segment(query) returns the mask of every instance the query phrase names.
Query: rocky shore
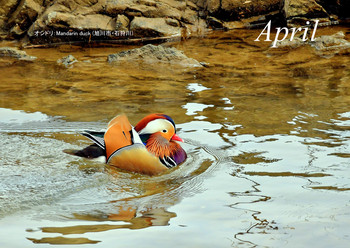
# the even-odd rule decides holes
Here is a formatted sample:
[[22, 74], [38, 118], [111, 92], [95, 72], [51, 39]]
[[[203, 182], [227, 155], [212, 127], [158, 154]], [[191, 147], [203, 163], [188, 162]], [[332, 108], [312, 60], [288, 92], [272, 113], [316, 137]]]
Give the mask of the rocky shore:
[[201, 36], [209, 29], [226, 29], [259, 27], [271, 19], [273, 23], [280, 25], [286, 25], [290, 27], [294, 25], [305, 25], [306, 20], [319, 19], [321, 25], [329, 25], [346, 22], [350, 15], [350, 1], [346, 0], [216, 0], [72, 0], [2, 0], [0, 7], [0, 39], [9, 40], [13, 39], [22, 41], [29, 44], [46, 44], [70, 41], [80, 41], [85, 42], [110, 40], [125, 42], [136, 40], [159, 39], [184, 39], [194, 36]]

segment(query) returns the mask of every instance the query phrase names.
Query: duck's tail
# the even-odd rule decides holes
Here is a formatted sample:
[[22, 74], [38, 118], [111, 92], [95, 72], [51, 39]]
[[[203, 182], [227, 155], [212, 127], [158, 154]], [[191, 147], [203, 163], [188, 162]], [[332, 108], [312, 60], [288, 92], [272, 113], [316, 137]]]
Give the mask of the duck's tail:
[[85, 136], [94, 142], [95, 143], [81, 150], [67, 149], [63, 151], [68, 154], [82, 157], [90, 159], [94, 159], [102, 157], [106, 158], [106, 154], [104, 138], [104, 132], [89, 131], [85, 131], [81, 133], [81, 134]]
[[104, 138], [105, 132], [91, 131], [85, 130], [85, 131], [81, 133], [81, 134], [85, 136], [91, 140], [97, 145], [104, 150], [105, 150], [105, 143]]
[[66, 149], [62, 151], [68, 154], [86, 158], [91, 159], [95, 159], [100, 157], [104, 157], [105, 160], [106, 154], [106, 153], [104, 149], [95, 144], [93, 144], [81, 150], [67, 149]]

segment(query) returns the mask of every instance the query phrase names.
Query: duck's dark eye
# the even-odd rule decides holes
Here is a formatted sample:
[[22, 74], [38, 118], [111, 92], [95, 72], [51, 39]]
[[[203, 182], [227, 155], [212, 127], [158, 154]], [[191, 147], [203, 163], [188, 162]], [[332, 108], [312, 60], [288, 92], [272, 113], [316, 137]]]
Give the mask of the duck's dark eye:
[[167, 130], [165, 129], [161, 131], [164, 133], [167, 133]]

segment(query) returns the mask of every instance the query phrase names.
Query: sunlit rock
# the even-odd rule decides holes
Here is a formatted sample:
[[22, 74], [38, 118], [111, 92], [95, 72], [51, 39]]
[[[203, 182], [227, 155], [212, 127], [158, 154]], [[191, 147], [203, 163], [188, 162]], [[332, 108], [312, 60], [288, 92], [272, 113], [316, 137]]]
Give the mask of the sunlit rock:
[[128, 18], [124, 15], [118, 15], [116, 20], [115, 23], [115, 29], [119, 31], [128, 31], [128, 29], [130, 22]]
[[168, 24], [165, 18], [151, 18], [139, 17], [135, 17], [131, 23], [130, 24], [130, 30], [135, 34], [133, 35], [141, 37], [140, 36], [156, 37], [167, 36], [165, 37], [174, 36], [181, 37], [181, 29], [182, 28], [171, 25]]
[[73, 55], [69, 55], [65, 57], [57, 60], [57, 63], [60, 64], [61, 64], [68, 68], [68, 67], [72, 67], [74, 63], [78, 62], [78, 61]]
[[143, 61], [147, 63], [153, 63], [157, 62], [181, 65], [187, 67], [202, 67], [201, 63], [196, 60], [192, 58], [188, 58], [183, 52], [172, 47], [157, 46], [150, 44], [142, 47], [120, 52], [115, 54], [108, 55], [108, 62], [113, 63], [111, 62], [130, 61]]
[[32, 61], [36, 59], [36, 58], [37, 57], [28, 55], [25, 51], [18, 50], [17, 48], [5, 47], [1, 47], [0, 50], [0, 57], [6, 57], [15, 58], [19, 60], [28, 61]]
[[322, 56], [331, 57], [336, 54], [344, 50], [350, 50], [350, 41], [345, 40], [345, 36], [343, 32], [338, 32], [332, 35], [324, 35], [317, 37], [313, 40], [303, 41], [303, 39], [299, 37], [295, 37], [292, 41], [288, 39], [283, 40], [276, 43], [276, 48], [295, 48], [306, 45], [310, 45], [311, 47], [315, 48], [317, 54]]

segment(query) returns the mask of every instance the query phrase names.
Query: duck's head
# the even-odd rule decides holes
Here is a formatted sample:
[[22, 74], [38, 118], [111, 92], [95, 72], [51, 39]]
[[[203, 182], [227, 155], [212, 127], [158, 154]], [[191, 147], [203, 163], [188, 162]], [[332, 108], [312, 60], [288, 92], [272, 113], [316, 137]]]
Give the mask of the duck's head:
[[135, 129], [139, 134], [141, 139], [144, 143], [149, 151], [160, 157], [171, 156], [175, 153], [180, 149], [182, 149], [180, 145], [175, 142], [176, 141], [184, 142], [176, 133], [176, 127], [174, 122], [170, 116], [163, 114], [152, 114], [143, 118], [135, 127]]
[[144, 142], [152, 135], [156, 135], [163, 138], [169, 142], [172, 141], [178, 141], [183, 142], [183, 138], [182, 140], [176, 133], [176, 128], [175, 123], [172, 118], [167, 115], [163, 114], [152, 114], [143, 118], [135, 127], [135, 129], [141, 137]]

